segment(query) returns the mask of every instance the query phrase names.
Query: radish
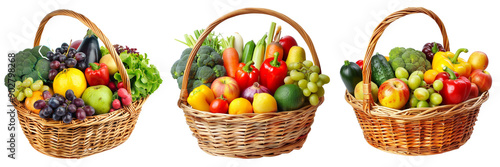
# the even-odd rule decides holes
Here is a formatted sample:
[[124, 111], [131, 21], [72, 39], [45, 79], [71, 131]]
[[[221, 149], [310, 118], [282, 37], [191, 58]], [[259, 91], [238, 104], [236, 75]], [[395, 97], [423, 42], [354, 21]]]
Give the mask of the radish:
[[120, 109], [121, 108], [121, 104], [119, 99], [115, 99], [114, 101], [113, 99], [112, 106], [114, 109]]

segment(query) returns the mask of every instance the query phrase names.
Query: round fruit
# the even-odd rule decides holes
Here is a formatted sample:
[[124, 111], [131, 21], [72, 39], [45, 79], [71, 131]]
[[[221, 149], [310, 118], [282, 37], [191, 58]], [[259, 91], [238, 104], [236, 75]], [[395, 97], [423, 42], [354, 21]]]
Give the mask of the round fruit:
[[256, 93], [254, 96], [254, 97], [252, 105], [254, 113], [266, 113], [277, 112], [278, 109], [277, 104], [277, 103], [274, 97], [268, 93]]
[[427, 89], [423, 88], [417, 88], [416, 90], [415, 88], [414, 94], [417, 99], [421, 101], [424, 101], [428, 99], [429, 97], [429, 91]]
[[421, 85], [422, 79], [417, 75], [413, 75], [409, 77], [408, 82], [408, 87], [412, 90], [416, 89], [417, 88]]
[[[82, 96], [83, 101], [88, 105], [93, 106], [97, 114], [103, 114], [108, 113], [111, 108], [111, 106], [113, 99], [113, 93], [107, 86], [103, 85], [99, 85], [95, 86], [92, 86], [86, 89]], [[79, 106], [77, 105], [77, 107], [81, 107]]]
[[287, 111], [294, 110], [298, 109], [304, 105], [305, 99], [304, 95], [307, 93], [310, 95], [312, 93], [310, 92], [305, 92], [306, 90], [309, 91], [308, 89], [301, 90], [297, 85], [288, 84], [290, 85], [283, 85], [279, 87], [276, 91], [274, 95], [274, 99], [276, 100], [279, 112], [280, 111]]
[[[354, 94], [355, 98], [359, 100], [363, 100], [364, 99], [363, 86], [363, 81], [360, 81], [356, 86], [354, 92]], [[371, 82], [371, 92], [373, 101], [376, 102], [378, 101], [378, 95], [379, 89], [377, 85], [372, 81]]]
[[231, 114], [235, 115], [238, 114], [252, 113], [253, 111], [252, 104], [247, 99], [243, 98], [237, 98], [233, 100], [229, 105], [228, 113]]
[[471, 65], [472, 70], [479, 69], [484, 70], [487, 68], [488, 64], [488, 59], [487, 55], [483, 52], [479, 51], [475, 51], [469, 56], [468, 63], [472, 64]]
[[328, 84], [330, 81], [330, 80], [329, 76], [328, 76], [324, 74], [319, 74], [320, 81], [321, 80], [322, 80], [324, 84]]
[[443, 82], [440, 80], [436, 80], [433, 82], [433, 86], [434, 90], [440, 92], [438, 91], [442, 90], [443, 86]]
[[409, 75], [408, 71], [404, 68], [402, 67], [398, 67], [395, 72], [395, 74], [396, 78], [402, 79], [400, 78], [405, 78], [407, 79]]
[[114, 75], [118, 70], [117, 66], [115, 62], [111, 56], [110, 54], [106, 54], [108, 55], [105, 55], [100, 59], [99, 63], [103, 63], [107, 65], [109, 74], [112, 75]]
[[437, 105], [441, 104], [443, 99], [442, 100], [442, 96], [438, 93], [432, 93], [430, 97], [430, 101], [432, 105], [433, 104]]
[[87, 82], [86, 82], [84, 74], [79, 70], [75, 68], [68, 68], [58, 73], [54, 80], [53, 84], [54, 92], [65, 96], [65, 92], [69, 89], [73, 90], [75, 95], [77, 98], [81, 97], [81, 96], [87, 87]]
[[432, 84], [434, 82], [435, 78], [439, 72], [436, 70], [434, 70], [430, 69], [432, 70], [427, 70], [424, 74], [424, 81], [428, 84]]
[[419, 101], [413, 94], [410, 99], [410, 103], [409, 101], [411, 107], [413, 108], [417, 107], [417, 105]]
[[310, 82], [307, 84], [307, 88], [313, 93], [317, 92], [318, 88], [317, 84], [313, 83], [314, 82]]
[[[39, 114], [40, 109], [45, 107], [45, 103], [43, 100], [42, 92], [38, 91], [34, 91], [36, 92], [33, 92], [31, 97], [25, 99], [25, 105], [27, 109], [37, 114]], [[42, 100], [43, 102], [43, 104], [40, 103], [42, 102], [38, 102], [37, 106], [35, 106], [36, 102], [40, 100]]]
[[424, 100], [425, 101], [419, 101], [417, 104], [417, 108], [422, 108], [429, 107], [429, 106], [428, 102]]
[[309, 101], [311, 105], [315, 106], [319, 104], [319, 98], [317, 94], [313, 94], [309, 97]]

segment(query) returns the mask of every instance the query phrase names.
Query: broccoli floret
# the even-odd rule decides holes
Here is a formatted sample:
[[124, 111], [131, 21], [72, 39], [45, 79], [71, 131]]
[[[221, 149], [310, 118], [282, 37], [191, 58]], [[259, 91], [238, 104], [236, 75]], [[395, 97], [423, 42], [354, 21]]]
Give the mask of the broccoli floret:
[[181, 59], [185, 57], [189, 57], [190, 54], [192, 50], [192, 48], [186, 48], [182, 53], [180, 59], [181, 57]]
[[35, 67], [35, 72], [39, 73], [41, 78], [39, 78], [45, 81], [49, 80], [48, 77], [49, 72], [50, 68], [50, 62], [48, 60], [44, 59], [40, 59], [37, 63]]
[[197, 58], [197, 63], [198, 67], [207, 66], [213, 67], [218, 64], [222, 64], [223, 63], [222, 58], [215, 50], [210, 47], [206, 46], [207, 47], [203, 47], [198, 51]]
[[[175, 79], [175, 76], [180, 76], [184, 75], [184, 71], [186, 67], [187, 61], [188, 60], [183, 60], [181, 59], [176, 66], [176, 69], [174, 73], [175, 74], [174, 77]], [[193, 62], [191, 65], [189, 76], [190, 79], [193, 79], [196, 74], [196, 72], [198, 68], [196, 64], [196, 63]]]
[[222, 76], [226, 76], [226, 68], [225, 70], [224, 66], [220, 65], [215, 65], [213, 68], [214, 71], [217, 78]]
[[37, 59], [41, 59], [51, 50], [46, 46], [41, 45], [37, 46], [32, 49], [31, 50], [32, 55], [34, 55]]
[[181, 60], [178, 60], [172, 65], [171, 70], [172, 71], [170, 71], [173, 78], [176, 79], [180, 76], [178, 75], [176, 70], [177, 66], [180, 61]]
[[389, 62], [395, 71], [398, 67], [402, 67], [406, 69], [410, 74], [417, 70], [425, 72], [428, 69], [430, 69], [430, 63], [426, 58], [424, 53], [418, 50], [411, 48], [396, 47], [391, 50], [389, 54], [390, 56], [390, 60]]
[[16, 54], [15, 59], [15, 75], [21, 77], [32, 72], [36, 62], [37, 62], [37, 58], [31, 54], [31, 49], [25, 49], [25, 50], [20, 52]]
[[215, 64], [214, 60], [209, 56], [211, 55], [205, 54], [200, 54], [198, 57], [197, 63], [198, 67], [208, 66], [213, 67]]
[[[183, 76], [181, 76], [177, 78], [177, 81], [179, 89], [183, 88], [182, 87]], [[190, 88], [192, 88], [194, 80], [189, 80], [188, 83], [187, 87], [189, 91]]]
[[204, 83], [214, 82], [212, 81], [215, 80], [216, 76], [216, 75], [213, 69], [207, 66], [202, 66], [204, 67], [199, 67], [196, 73], [195, 79], [200, 80]]

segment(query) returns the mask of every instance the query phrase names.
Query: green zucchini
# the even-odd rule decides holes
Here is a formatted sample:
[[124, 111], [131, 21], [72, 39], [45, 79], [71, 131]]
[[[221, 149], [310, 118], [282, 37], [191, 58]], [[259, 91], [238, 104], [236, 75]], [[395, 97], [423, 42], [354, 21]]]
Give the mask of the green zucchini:
[[389, 64], [386, 58], [382, 55], [378, 53], [374, 55], [371, 60], [371, 68], [372, 72], [371, 73], [372, 81], [378, 85], [376, 86], [379, 86], [388, 79], [395, 78], [395, 76], [394, 72], [392, 68]]
[[251, 61], [253, 57], [253, 54], [255, 47], [256, 46], [254, 41], [252, 40], [248, 42], [247, 42], [244, 47], [244, 50], [243, 50], [241, 62], [245, 63]]

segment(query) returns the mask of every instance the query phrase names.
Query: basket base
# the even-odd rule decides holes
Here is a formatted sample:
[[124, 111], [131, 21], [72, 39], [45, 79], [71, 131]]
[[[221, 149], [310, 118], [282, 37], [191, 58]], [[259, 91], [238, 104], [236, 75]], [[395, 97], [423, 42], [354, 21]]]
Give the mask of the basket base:
[[355, 112], [358, 118], [358, 122], [362, 125], [363, 133], [366, 141], [372, 146], [386, 152], [402, 155], [414, 156], [439, 154], [457, 149], [466, 143], [471, 137], [479, 109], [477, 109], [466, 113], [458, 114], [446, 119], [435, 118], [431, 120], [411, 121], [406, 121], [387, 119], [381, 119], [374, 116], [370, 117], [362, 112]]
[[207, 153], [208, 154], [215, 156], [220, 156], [234, 158], [252, 159], [256, 158], [267, 157], [272, 157], [280, 155], [285, 153], [289, 153], [293, 151], [294, 150], [300, 150], [305, 142], [307, 138], [307, 134], [297, 139], [295, 143], [289, 143], [281, 147], [277, 148], [270, 148], [258, 149], [254, 150], [253, 154], [246, 150], [243, 154], [238, 154], [238, 152], [232, 151], [222, 150], [218, 148], [212, 148], [208, 149], [206, 146], [201, 143], [199, 143], [200, 149]]

